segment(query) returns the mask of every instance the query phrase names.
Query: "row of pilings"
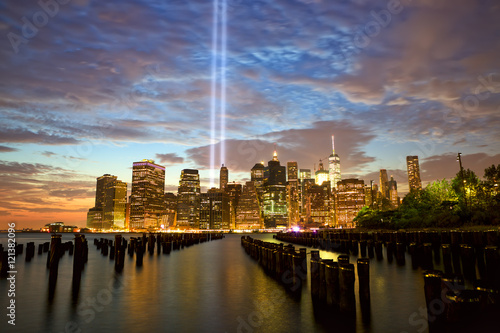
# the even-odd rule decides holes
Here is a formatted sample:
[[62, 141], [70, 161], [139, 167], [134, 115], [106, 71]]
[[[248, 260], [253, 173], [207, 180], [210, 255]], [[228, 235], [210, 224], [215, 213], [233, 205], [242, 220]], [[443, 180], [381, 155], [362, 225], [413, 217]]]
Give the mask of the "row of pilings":
[[141, 237], [131, 237], [129, 242], [120, 235], [115, 235], [115, 241], [106, 238], [94, 239], [94, 244], [104, 257], [109, 255], [110, 260], [115, 260], [115, 269], [119, 271], [123, 269], [125, 252], [131, 257], [135, 256], [137, 266], [142, 266], [143, 262], [143, 257], [146, 252], [150, 255], [156, 254], [169, 254], [173, 251], [183, 249], [183, 248], [213, 240], [225, 238], [223, 233], [182, 233], [170, 234], [162, 233], [156, 234], [152, 233], [148, 234], [144, 233]]
[[[339, 255], [337, 261], [330, 259], [321, 259], [318, 250], [312, 250], [310, 254], [310, 262], [311, 296], [314, 302], [328, 306], [345, 314], [355, 314], [356, 309], [355, 292], [355, 269], [353, 264], [349, 263], [349, 255]], [[266, 273], [277, 280], [289, 291], [296, 295], [301, 293], [301, 288], [308, 277], [307, 248], [301, 248], [297, 251], [293, 245], [288, 245], [266, 242], [242, 235], [241, 244], [247, 253], [262, 266]], [[369, 273], [369, 260], [361, 257], [357, 262], [357, 270], [359, 282], [359, 297], [362, 308], [369, 308], [370, 302]]]
[[432, 331], [439, 332], [445, 328], [449, 331], [450, 328], [459, 328], [468, 323], [474, 323], [475, 328], [481, 331], [481, 325], [494, 326], [498, 326], [498, 314], [500, 314], [500, 301], [499, 292], [480, 285], [472, 289], [466, 289], [465, 283], [463, 275], [445, 273], [439, 270], [428, 270], [423, 272], [424, 278], [424, 289], [428, 322]]
[[[118, 272], [123, 269], [125, 261], [125, 254], [128, 253], [130, 257], [136, 256], [136, 266], [142, 266], [143, 262], [143, 256], [146, 251], [152, 256], [155, 252], [159, 253], [169, 254], [172, 250], [179, 250], [193, 245], [224, 238], [224, 233], [195, 233], [155, 234], [151, 233], [149, 234], [143, 234], [142, 237], [132, 237], [128, 241], [120, 235], [116, 235], [114, 240], [104, 238], [94, 239], [94, 244], [104, 257], [109, 255], [110, 260], [114, 260], [115, 270]], [[73, 257], [72, 291], [74, 295], [78, 294], [80, 285], [82, 272], [88, 260], [88, 244], [87, 240], [83, 234], [75, 234], [74, 241], [69, 241], [62, 243], [62, 234], [51, 234], [51, 241], [38, 244], [38, 256], [47, 253], [46, 267], [49, 271], [49, 297], [51, 300], [54, 296], [58, 273], [60, 259], [64, 256], [66, 252]], [[4, 277], [7, 276], [8, 266], [8, 252], [3, 250], [3, 246], [0, 243], [0, 276]], [[35, 242], [28, 242], [26, 248], [25, 262], [30, 262], [34, 256], [35, 248]], [[15, 244], [15, 252], [16, 256], [22, 255], [24, 251], [24, 244]]]
[[[397, 265], [405, 265], [406, 252], [410, 257], [413, 270], [421, 267], [424, 271], [425, 291], [429, 324], [435, 326], [453, 323], [460, 325], [468, 318], [472, 318], [471, 313], [477, 315], [480, 311], [492, 312], [500, 310], [500, 259], [498, 230], [480, 231], [457, 231], [373, 232], [369, 233], [352, 230], [328, 230], [328, 231], [297, 233], [278, 233], [275, 238], [283, 241], [310, 246], [315, 248], [359, 256], [369, 260], [375, 258], [379, 261], [384, 260], [384, 251], [388, 262], [392, 263], [395, 258]], [[465, 289], [465, 280], [470, 281], [474, 289]], [[433, 270], [442, 267], [443, 271]]]
[[396, 261], [398, 265], [406, 265], [406, 252], [410, 255], [412, 268], [420, 267], [425, 270], [431, 270], [442, 264], [445, 274], [463, 274], [467, 280], [495, 290], [500, 290], [500, 269], [499, 234], [498, 230], [480, 231], [436, 231], [360, 232], [353, 230], [329, 230], [317, 232], [301, 232], [279, 233], [275, 236], [278, 240], [330, 251], [383, 260], [385, 255], [388, 262]]

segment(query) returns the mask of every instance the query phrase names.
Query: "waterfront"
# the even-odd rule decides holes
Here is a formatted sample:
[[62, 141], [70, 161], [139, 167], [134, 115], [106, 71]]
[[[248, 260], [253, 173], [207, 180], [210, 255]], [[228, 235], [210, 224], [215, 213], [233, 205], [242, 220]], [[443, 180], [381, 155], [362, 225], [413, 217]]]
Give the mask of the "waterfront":
[[[86, 234], [89, 244], [89, 256], [83, 272], [79, 292], [72, 294], [72, 270], [73, 258], [66, 253], [60, 260], [57, 284], [54, 298], [49, 301], [48, 284], [49, 274], [46, 265], [47, 254], [35, 255], [31, 262], [24, 262], [24, 255], [17, 257], [16, 294], [16, 326], [14, 330], [5, 320], [1, 323], [2, 331], [59, 332], [159, 331], [204, 332], [321, 332], [336, 331], [367, 332], [426, 332], [427, 322], [420, 309], [426, 309], [421, 268], [412, 269], [411, 265], [399, 266], [394, 262], [370, 260], [371, 307], [369, 316], [358, 308], [354, 319], [322, 313], [311, 301], [309, 279], [298, 298], [290, 295], [277, 281], [267, 275], [261, 267], [247, 255], [241, 246], [239, 234], [227, 234], [225, 239], [204, 243], [167, 254], [144, 255], [143, 267], [136, 267], [134, 258], [126, 256], [122, 273], [116, 273], [109, 257], [103, 257], [93, 244], [94, 237], [113, 239], [115, 235], [95, 234]], [[18, 233], [16, 242], [24, 244], [34, 241], [37, 245], [50, 240], [50, 234], [26, 234]], [[275, 242], [271, 234], [251, 234], [253, 238]], [[339, 253], [320, 251], [321, 259], [336, 259]], [[0, 282], [0, 293], [6, 296], [8, 285], [4, 277]], [[73, 240], [73, 234], [62, 234], [63, 242]], [[1, 309], [6, 309], [7, 297], [1, 297]], [[6, 244], [6, 234], [1, 234], [1, 244]], [[124, 234], [125, 239], [136, 235]], [[351, 255], [351, 263], [357, 258]], [[355, 287], [357, 299], [357, 282]]]

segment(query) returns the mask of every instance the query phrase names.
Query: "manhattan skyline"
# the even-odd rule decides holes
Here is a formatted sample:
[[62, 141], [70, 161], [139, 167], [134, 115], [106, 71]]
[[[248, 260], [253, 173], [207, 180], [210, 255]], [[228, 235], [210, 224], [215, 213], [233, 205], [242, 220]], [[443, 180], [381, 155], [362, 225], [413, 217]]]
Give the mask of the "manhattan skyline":
[[[377, 183], [382, 168], [398, 182], [398, 193], [409, 192], [405, 156], [418, 155], [423, 187], [434, 180], [454, 177], [459, 170], [456, 154], [462, 152], [462, 164], [482, 178], [485, 167], [500, 163], [500, 72], [498, 39], [500, 6], [495, 2], [450, 1], [438, 4], [428, 1], [302, 1], [219, 1], [227, 6], [226, 59], [217, 52], [217, 80], [225, 72], [226, 97], [217, 96], [217, 103], [225, 102], [225, 115], [216, 114], [216, 133], [211, 132], [211, 103], [213, 99], [213, 1], [158, 2], [154, 1], [109, 1], [105, 3], [89, 0], [26, 2], [7, 0], [0, 8], [0, 211], [1, 222], [18, 221], [18, 227], [38, 228], [52, 221], [85, 226], [86, 212], [94, 203], [96, 178], [109, 173], [131, 186], [132, 162], [148, 158], [165, 167], [165, 192], [177, 192], [181, 169], [199, 169], [203, 193], [210, 187], [210, 165], [215, 165], [216, 176], [222, 163], [229, 169], [229, 182], [248, 182], [253, 164], [270, 159], [275, 146], [283, 166], [294, 160], [300, 169], [312, 169], [322, 160], [326, 168], [331, 150], [331, 136], [335, 134], [335, 151], [340, 157], [342, 179], [357, 178]], [[215, 163], [211, 164], [210, 153], [215, 152]], [[226, 157], [220, 160], [221, 145]]]

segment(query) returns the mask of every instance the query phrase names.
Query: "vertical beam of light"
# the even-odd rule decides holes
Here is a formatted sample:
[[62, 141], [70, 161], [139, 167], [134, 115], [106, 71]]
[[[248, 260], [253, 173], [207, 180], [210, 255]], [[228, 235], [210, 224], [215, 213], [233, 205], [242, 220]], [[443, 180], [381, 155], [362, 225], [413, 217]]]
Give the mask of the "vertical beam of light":
[[211, 129], [210, 152], [210, 188], [214, 187], [215, 171], [215, 148], [216, 126], [216, 111], [217, 107], [216, 103], [217, 89], [217, 67], [218, 45], [218, 40], [219, 12], [218, 14], [219, 5], [218, 0], [214, 0], [213, 5], [212, 39], [212, 51], [211, 74], [211, 104], [210, 108], [211, 112]]
[[221, 27], [221, 74], [220, 97], [220, 165], [226, 163], [225, 158], [225, 130], [226, 122], [225, 124], [226, 108], [226, 70], [227, 48], [227, 0], [222, 0]]

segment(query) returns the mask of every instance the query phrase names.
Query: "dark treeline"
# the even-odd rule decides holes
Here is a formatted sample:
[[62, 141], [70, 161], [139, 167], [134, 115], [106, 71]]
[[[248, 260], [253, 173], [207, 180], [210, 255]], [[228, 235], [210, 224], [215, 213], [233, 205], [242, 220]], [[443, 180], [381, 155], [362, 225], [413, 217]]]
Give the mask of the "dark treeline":
[[361, 210], [355, 219], [358, 227], [366, 228], [387, 229], [422, 228], [444, 228], [470, 226], [500, 226], [500, 192], [499, 188], [500, 174], [500, 166], [493, 165], [485, 169], [484, 180], [480, 180], [473, 171], [467, 169], [457, 173], [456, 177], [449, 181], [445, 179], [433, 182], [420, 191], [414, 191], [407, 194], [398, 208], [394, 209], [381, 209], [365, 207]]

